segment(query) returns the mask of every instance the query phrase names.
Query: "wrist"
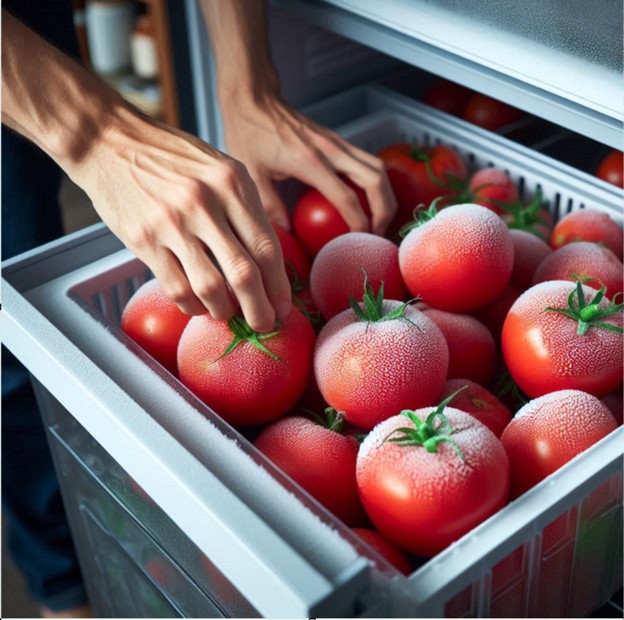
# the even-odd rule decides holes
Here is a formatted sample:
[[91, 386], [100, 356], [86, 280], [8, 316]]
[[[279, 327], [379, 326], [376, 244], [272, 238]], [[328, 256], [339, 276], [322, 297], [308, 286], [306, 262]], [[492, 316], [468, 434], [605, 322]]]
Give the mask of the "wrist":
[[279, 99], [279, 82], [275, 71], [270, 63], [262, 63], [263, 65], [252, 70], [235, 72], [236, 71], [218, 71], [218, 95], [221, 111], [225, 115], [231, 110], [247, 109], [251, 106], [260, 108], [265, 102]]

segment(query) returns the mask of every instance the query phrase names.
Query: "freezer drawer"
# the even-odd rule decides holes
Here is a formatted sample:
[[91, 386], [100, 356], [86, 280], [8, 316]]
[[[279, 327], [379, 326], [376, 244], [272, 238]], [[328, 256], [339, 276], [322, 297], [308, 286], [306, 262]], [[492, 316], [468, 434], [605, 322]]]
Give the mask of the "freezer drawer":
[[[414, 559], [414, 571], [408, 578], [398, 574], [303, 491], [262, 457], [244, 437], [223, 421], [118, 329], [120, 312], [132, 292], [151, 275], [144, 266], [122, 248], [101, 225], [7, 262], [4, 266], [3, 338], [38, 380], [58, 466], [66, 479], [65, 496], [79, 543], [84, 542], [83, 562], [115, 589], [114, 572], [128, 572], [147, 601], [127, 601], [127, 610], [163, 614], [257, 613], [264, 616], [423, 616], [434, 617], [586, 615], [604, 603], [621, 586], [622, 514], [622, 428], [618, 430], [428, 562]], [[495, 165], [504, 168], [517, 181], [525, 198], [540, 188], [555, 217], [580, 208], [602, 209], [621, 222], [621, 192], [546, 157], [378, 87], [361, 87], [312, 106], [310, 114], [371, 152], [395, 140], [451, 144], [473, 167]], [[216, 571], [212, 582], [202, 571], [202, 557], [209, 557]], [[148, 560], [159, 557], [168, 568], [150, 573]], [[114, 549], [113, 567], [101, 559], [100, 548]], [[144, 498], [128, 476], [150, 497]]]

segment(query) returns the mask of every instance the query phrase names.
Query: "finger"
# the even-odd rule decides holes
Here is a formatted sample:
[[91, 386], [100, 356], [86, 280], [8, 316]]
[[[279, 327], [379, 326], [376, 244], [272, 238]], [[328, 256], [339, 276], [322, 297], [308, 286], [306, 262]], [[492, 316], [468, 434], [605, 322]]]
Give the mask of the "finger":
[[264, 175], [258, 173], [251, 176], [255, 182], [260, 197], [261, 203], [270, 221], [278, 224], [287, 230], [291, 230], [290, 222], [286, 208], [281, 198], [275, 188], [270, 178]]

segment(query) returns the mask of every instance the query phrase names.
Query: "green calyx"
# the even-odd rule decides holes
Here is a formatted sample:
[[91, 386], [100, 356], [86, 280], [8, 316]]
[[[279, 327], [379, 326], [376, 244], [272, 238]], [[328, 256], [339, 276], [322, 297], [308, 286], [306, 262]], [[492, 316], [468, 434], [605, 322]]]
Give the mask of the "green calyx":
[[341, 434], [344, 429], [344, 420], [343, 413], [338, 411], [331, 407], [327, 407], [324, 411], [324, 416], [318, 414], [314, 412], [310, 411], [308, 413], [318, 424], [329, 430]]
[[490, 200], [495, 204], [502, 209], [507, 217], [507, 224], [510, 229], [524, 230], [533, 233], [547, 242], [550, 241], [534, 227], [539, 224], [549, 224], [543, 217], [542, 210], [548, 207], [548, 202], [544, 201], [541, 187], [538, 187], [532, 200], [525, 206], [520, 200], [512, 203], [505, 203], [494, 200]]
[[269, 339], [280, 333], [281, 322], [277, 321], [275, 325], [276, 330], [269, 333], [260, 333], [253, 330], [243, 317], [235, 316], [228, 321], [228, 326], [233, 335], [232, 340], [226, 349], [213, 363], [218, 361], [231, 353], [243, 342], [249, 342], [256, 348], [276, 361], [281, 361], [281, 358], [272, 352], [264, 345], [262, 341]]
[[581, 283], [577, 281], [575, 289], [572, 290], [568, 298], [568, 308], [563, 308], [545, 307], [544, 312], [552, 311], [562, 314], [578, 322], [577, 335], [582, 336], [586, 334], [590, 327], [604, 329], [618, 333], [623, 333], [624, 329], [618, 326], [603, 322], [604, 319], [621, 311], [624, 307], [624, 303], [616, 304], [612, 302], [606, 307], [600, 307], [600, 303], [605, 296], [606, 288], [603, 286], [589, 302], [586, 302]]
[[421, 226], [434, 219], [438, 212], [437, 206], [443, 197], [439, 197], [432, 201], [431, 205], [426, 209], [424, 203], [416, 207], [413, 212], [413, 221], [406, 224], [400, 229], [399, 236], [402, 238], [406, 237], [408, 233], [412, 230]]
[[421, 446], [431, 453], [437, 452], [440, 443], [448, 443], [454, 450], [461, 460], [465, 462], [465, 457], [460, 447], [451, 437], [456, 429], [450, 424], [444, 412], [445, 408], [457, 394], [468, 387], [464, 386], [445, 399], [428, 415], [425, 421], [421, 420], [412, 410], [405, 410], [400, 413], [409, 419], [414, 427], [401, 427], [394, 430], [386, 437], [382, 443], [391, 442], [403, 447], [414, 446]]
[[409, 300], [397, 308], [391, 311], [384, 311], [383, 305], [384, 297], [384, 282], [380, 284], [377, 296], [372, 287], [367, 280], [366, 272], [364, 272], [364, 293], [362, 301], [364, 308], [351, 296], [349, 300], [349, 304], [360, 320], [368, 323], [375, 322], [380, 322], [392, 320], [404, 320], [410, 323], [419, 329], [411, 320], [404, 316], [405, 312], [410, 304], [417, 300], [415, 299]]

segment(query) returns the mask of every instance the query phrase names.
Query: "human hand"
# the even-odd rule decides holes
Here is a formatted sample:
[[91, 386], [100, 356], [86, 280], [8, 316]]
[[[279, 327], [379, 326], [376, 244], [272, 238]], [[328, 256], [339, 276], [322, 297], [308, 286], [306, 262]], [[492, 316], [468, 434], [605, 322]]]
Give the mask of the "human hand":
[[[273, 184], [274, 181], [292, 177], [304, 182], [318, 190], [334, 205], [352, 231], [370, 231], [382, 235], [396, 214], [397, 206], [382, 160], [352, 145], [335, 133], [315, 123], [284, 103], [276, 96], [266, 92], [260, 97], [245, 97], [237, 93], [237, 97], [228, 97], [226, 105], [221, 105], [228, 153], [245, 164], [258, 189], [262, 203], [270, 218], [290, 230], [287, 211]], [[366, 192], [372, 215], [370, 226], [354, 191], [339, 178], [339, 172]]]
[[[86, 191], [101, 217], [128, 248], [150, 268], [169, 297], [187, 314], [202, 314], [208, 311], [216, 319], [228, 319], [235, 313], [238, 300], [246, 320], [253, 329], [266, 332], [274, 328], [275, 320], [287, 316], [291, 306], [291, 293], [278, 240], [264, 212], [256, 189], [244, 166], [195, 137], [148, 119], [129, 109], [123, 109], [100, 133], [99, 137], [81, 161], [65, 167], [73, 180]], [[212, 253], [222, 273], [208, 256]]]

